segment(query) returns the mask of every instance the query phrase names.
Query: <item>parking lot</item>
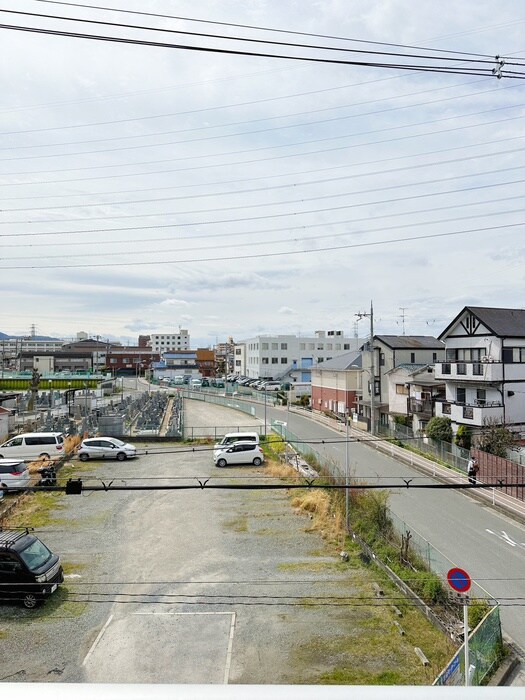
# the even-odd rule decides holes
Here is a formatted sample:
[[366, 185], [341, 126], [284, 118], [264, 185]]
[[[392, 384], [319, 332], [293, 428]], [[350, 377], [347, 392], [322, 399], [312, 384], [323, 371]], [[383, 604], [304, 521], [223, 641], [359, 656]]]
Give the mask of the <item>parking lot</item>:
[[[35, 612], [0, 605], [0, 623], [4, 640], [10, 650], [1, 663], [4, 681], [37, 681], [179, 683], [281, 683], [308, 682], [314, 674], [331, 667], [334, 660], [321, 654], [312, 668], [310, 653], [321, 633], [327, 641], [344, 633], [353, 617], [362, 613], [351, 609], [309, 606], [303, 603], [311, 596], [355, 591], [335, 552], [328, 550], [318, 535], [306, 532], [308, 519], [293, 512], [285, 491], [240, 491], [187, 488], [210, 478], [209, 484], [263, 483], [266, 467], [233, 467], [219, 470], [212, 465], [211, 446], [196, 449], [167, 444], [144, 445], [145, 454], [127, 462], [75, 463], [86, 489], [81, 496], [47, 495], [40, 506], [43, 512], [52, 498], [52, 507], [36, 529], [40, 538], [62, 557], [67, 576], [63, 592]], [[107, 485], [107, 492], [89, 492], [89, 485]], [[25, 515], [28, 525], [35, 517], [34, 507]], [[111, 490], [142, 486], [151, 490]]]

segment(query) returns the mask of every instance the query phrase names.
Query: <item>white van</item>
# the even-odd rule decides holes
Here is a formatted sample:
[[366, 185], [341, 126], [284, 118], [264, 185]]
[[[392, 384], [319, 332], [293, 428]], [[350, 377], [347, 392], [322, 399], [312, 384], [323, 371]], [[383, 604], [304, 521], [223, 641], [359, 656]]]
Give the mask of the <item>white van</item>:
[[256, 432], [236, 432], [234, 433], [229, 433], [225, 434], [221, 441], [214, 445], [214, 458], [222, 451], [232, 444], [240, 441], [247, 442], [252, 442], [257, 445], [259, 445], [259, 434]]
[[6, 442], [0, 445], [0, 459], [6, 459], [17, 458], [28, 460], [41, 458], [52, 459], [57, 459], [63, 456], [64, 452], [64, 437], [63, 433], [57, 432], [48, 432], [46, 433], [28, 433], [17, 435]]

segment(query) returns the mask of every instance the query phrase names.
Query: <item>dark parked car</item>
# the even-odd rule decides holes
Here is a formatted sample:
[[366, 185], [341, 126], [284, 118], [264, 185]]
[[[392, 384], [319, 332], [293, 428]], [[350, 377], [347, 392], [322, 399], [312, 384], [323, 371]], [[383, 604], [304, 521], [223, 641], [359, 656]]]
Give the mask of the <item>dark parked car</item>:
[[9, 602], [18, 602], [27, 608], [34, 608], [38, 603], [57, 590], [58, 585], [64, 581], [63, 571], [59, 557], [51, 552], [41, 540], [26, 529], [21, 531], [11, 530], [0, 530], [0, 605]]

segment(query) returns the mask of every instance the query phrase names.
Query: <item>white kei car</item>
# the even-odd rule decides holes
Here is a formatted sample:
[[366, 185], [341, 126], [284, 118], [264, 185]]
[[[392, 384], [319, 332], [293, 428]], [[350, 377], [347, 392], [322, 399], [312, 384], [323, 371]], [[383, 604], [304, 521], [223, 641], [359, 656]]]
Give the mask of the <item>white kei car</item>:
[[236, 464], [252, 464], [259, 467], [264, 461], [264, 455], [260, 446], [252, 441], [239, 441], [231, 445], [220, 451], [215, 451], [214, 456], [214, 462], [217, 467], [223, 467]]

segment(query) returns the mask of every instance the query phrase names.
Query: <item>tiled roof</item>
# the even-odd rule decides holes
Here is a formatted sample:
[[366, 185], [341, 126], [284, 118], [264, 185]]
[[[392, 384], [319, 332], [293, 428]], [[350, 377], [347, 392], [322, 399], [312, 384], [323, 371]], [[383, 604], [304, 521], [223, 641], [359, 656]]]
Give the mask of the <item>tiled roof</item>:
[[389, 347], [393, 349], [444, 349], [445, 347], [444, 343], [433, 336], [383, 335], [376, 335], [375, 338]]

